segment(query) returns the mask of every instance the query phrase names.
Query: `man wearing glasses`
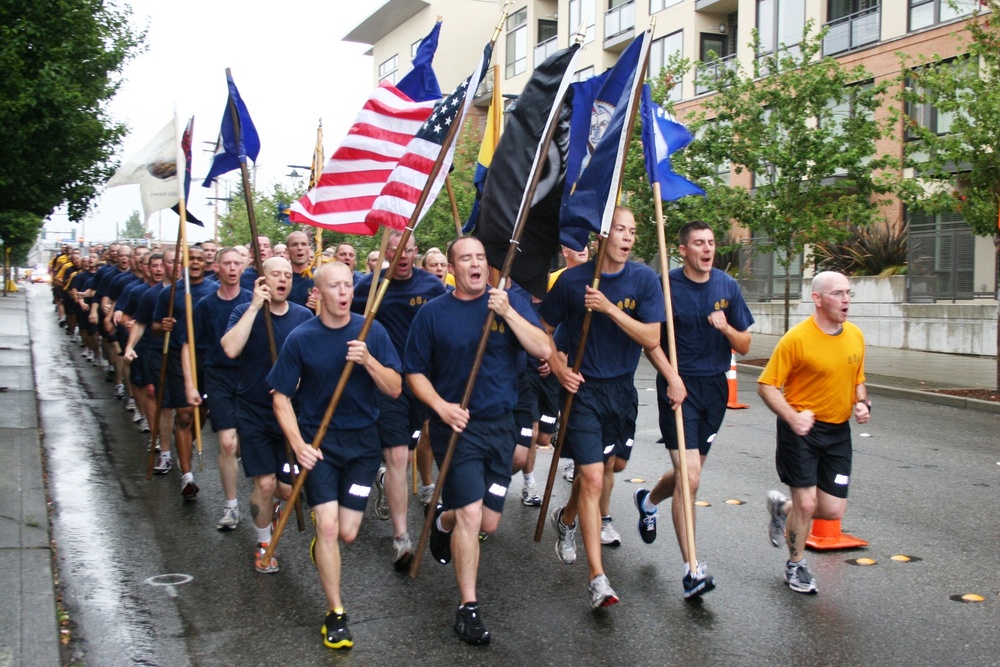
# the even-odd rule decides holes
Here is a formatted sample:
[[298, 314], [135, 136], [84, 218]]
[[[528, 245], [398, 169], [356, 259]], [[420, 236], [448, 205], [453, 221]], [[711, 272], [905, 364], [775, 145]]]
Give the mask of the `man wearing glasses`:
[[780, 480], [791, 488], [791, 500], [776, 490], [769, 491], [767, 504], [770, 515], [769, 538], [773, 546], [780, 547], [787, 537], [788, 554], [784, 576], [792, 591], [808, 594], [817, 593], [816, 582], [805, 561], [805, 543], [812, 518], [837, 520], [843, 517], [846, 507], [851, 468], [852, 447], [849, 421], [852, 415], [859, 425], [867, 423], [871, 412], [864, 376], [864, 338], [859, 328], [847, 320], [852, 293], [847, 276], [827, 270], [816, 275], [811, 286], [815, 310], [812, 316], [789, 330], [781, 339], [758, 381], [758, 394], [777, 416], [777, 441], [776, 466]]

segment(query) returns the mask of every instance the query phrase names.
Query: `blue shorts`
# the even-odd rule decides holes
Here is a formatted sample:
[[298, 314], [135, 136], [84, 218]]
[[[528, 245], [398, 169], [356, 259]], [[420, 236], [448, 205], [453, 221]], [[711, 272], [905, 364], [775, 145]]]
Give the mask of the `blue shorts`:
[[[190, 407], [186, 393], [181, 357], [181, 351], [178, 347], [170, 350], [168, 354], [167, 387], [165, 394], [163, 406], [169, 408], [178, 409]], [[200, 392], [204, 386], [199, 364], [196, 382]]]
[[560, 386], [558, 381], [553, 374], [543, 378], [536, 371], [525, 369], [518, 376], [518, 402], [513, 412], [518, 430], [517, 444], [529, 447], [534, 423], [538, 422], [539, 433], [555, 434], [559, 414]]
[[[701, 456], [707, 455], [723, 421], [727, 409], [728, 397], [728, 385], [725, 373], [714, 376], [706, 377], [681, 377], [688, 393], [681, 407], [684, 424], [685, 450], [698, 449]], [[667, 384], [662, 375], [657, 375], [656, 382], [659, 426], [663, 442], [669, 450], [678, 450], [678, 444], [675, 412], [671, 408], [666, 394]]]
[[847, 499], [852, 463], [852, 447], [850, 426], [849, 422], [838, 424], [816, 421], [811, 431], [805, 436], [797, 436], [787, 423], [778, 418], [777, 425], [776, 469], [782, 482], [793, 488], [807, 488], [815, 486], [834, 497]]
[[213, 431], [218, 432], [222, 430], [237, 428], [237, 385], [240, 371], [239, 367], [222, 367], [206, 366], [204, 370], [205, 386], [201, 389], [209, 397], [210, 405], [209, 416]]
[[[460, 434], [450, 465], [442, 492], [442, 503], [446, 509], [459, 509], [482, 499], [484, 506], [501, 514], [511, 477], [515, 430], [513, 415], [506, 415], [496, 419], [471, 419], [466, 429]], [[440, 468], [453, 430], [434, 416], [430, 422], [429, 432], [431, 445], [435, 459]]]
[[382, 448], [388, 448], [406, 445], [411, 450], [416, 447], [419, 436], [419, 432], [423, 423], [427, 418], [427, 409], [425, 405], [415, 398], [404, 385], [404, 389], [398, 398], [393, 399], [377, 390], [375, 402], [379, 412], [377, 423], [378, 437], [381, 443]]
[[280, 428], [272, 408], [268, 406], [263, 406], [238, 398], [237, 403], [237, 421], [242, 462], [246, 477], [276, 474], [281, 481], [290, 483], [290, 477], [283, 433]]
[[568, 420], [564, 442], [563, 456], [573, 459], [579, 464], [603, 463], [613, 456], [629, 461], [634, 440], [638, 403], [633, 377], [629, 376], [611, 379], [587, 379], [576, 394]]
[[[377, 428], [373, 424], [362, 429], [350, 430], [327, 430], [321, 448], [324, 458], [317, 463], [307, 476], [304, 485], [309, 505], [314, 507], [320, 504], [336, 501], [342, 507], [361, 512], [365, 511], [372, 485], [380, 464], [381, 456], [380, 448], [374, 445], [377, 437]], [[315, 434], [302, 430], [303, 438], [310, 443]]]

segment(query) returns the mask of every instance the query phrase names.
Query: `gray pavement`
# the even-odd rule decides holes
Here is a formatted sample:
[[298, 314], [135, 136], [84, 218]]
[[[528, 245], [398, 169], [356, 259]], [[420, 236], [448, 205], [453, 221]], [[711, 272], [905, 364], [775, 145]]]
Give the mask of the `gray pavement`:
[[[45, 436], [40, 430], [36, 397], [26, 291], [48, 289], [40, 285], [0, 299], [0, 464], [6, 473], [0, 480], [0, 584], [8, 594], [8, 602], [0, 612], [0, 665], [60, 665], [50, 533], [42, 467], [42, 442]], [[993, 388], [996, 374], [996, 359], [869, 347], [866, 362], [871, 393], [989, 412], [1000, 412], [996, 404], [950, 397], [928, 391], [939, 388]], [[755, 335], [748, 359], [767, 358], [778, 340], [777, 336]], [[754, 392], [753, 377], [761, 368], [740, 363], [740, 392]], [[41, 316], [36, 293], [34, 315]], [[47, 379], [38, 377], [38, 385]]]

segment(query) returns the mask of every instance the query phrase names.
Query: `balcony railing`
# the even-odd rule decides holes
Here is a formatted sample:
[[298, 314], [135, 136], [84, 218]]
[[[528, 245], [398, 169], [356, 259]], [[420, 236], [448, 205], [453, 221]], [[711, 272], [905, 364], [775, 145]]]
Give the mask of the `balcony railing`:
[[607, 40], [635, 28], [635, 5], [634, 0], [620, 5], [606, 12], [605, 17], [605, 26], [604, 39]]
[[534, 48], [534, 66], [536, 67], [543, 62], [549, 57], [558, 51], [557, 37], [554, 36], [538, 44]]
[[696, 74], [696, 95], [700, 95], [718, 89], [718, 81], [723, 73], [736, 69], [739, 65], [735, 54], [709, 62], [701, 64], [698, 68]]
[[823, 48], [824, 55], [831, 55], [855, 49], [865, 45], [877, 42], [880, 38], [880, 6], [874, 6], [827, 23], [828, 31], [824, 39]]

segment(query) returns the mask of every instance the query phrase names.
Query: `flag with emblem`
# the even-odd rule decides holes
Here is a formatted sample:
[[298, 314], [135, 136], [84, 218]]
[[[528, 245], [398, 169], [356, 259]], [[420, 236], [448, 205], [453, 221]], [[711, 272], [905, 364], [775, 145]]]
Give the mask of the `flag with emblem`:
[[670, 155], [679, 151], [691, 143], [693, 137], [689, 131], [670, 114], [652, 101], [648, 84], [643, 84], [641, 106], [642, 132], [641, 137], [647, 174], [650, 183], [660, 183], [661, 199], [665, 201], [673, 201], [689, 195], [705, 195], [704, 190], [673, 171], [670, 159]]
[[420, 44], [411, 71], [396, 85], [383, 81], [366, 102], [347, 135], [326, 163], [317, 183], [311, 183], [308, 192], [288, 209], [289, 221], [349, 234], [371, 235], [377, 230], [365, 224], [365, 217], [414, 136], [432, 111], [441, 94], [432, 66], [441, 26], [439, 21]]
[[[227, 68], [226, 77], [229, 94], [222, 120], [211, 167], [203, 183], [203, 187], [211, 187], [214, 179], [230, 171], [237, 169], [249, 159], [256, 161], [260, 148], [259, 137], [245, 104], [240, 95], [230, 71]], [[237, 111], [235, 120], [230, 104], [235, 105]]]
[[451, 141], [444, 150], [445, 139], [450, 137], [451, 127], [460, 128], [472, 103], [476, 91], [489, 69], [493, 48], [491, 43], [484, 48], [481, 60], [471, 76], [464, 80], [450, 95], [439, 102], [421, 128], [407, 146], [405, 154], [393, 171], [365, 220], [373, 234], [379, 225], [401, 230], [406, 227], [413, 216], [417, 205], [436, 165], [440, 164], [427, 196], [415, 220], [415, 226], [429, 209], [443, 185], [452, 161], [456, 142]]

